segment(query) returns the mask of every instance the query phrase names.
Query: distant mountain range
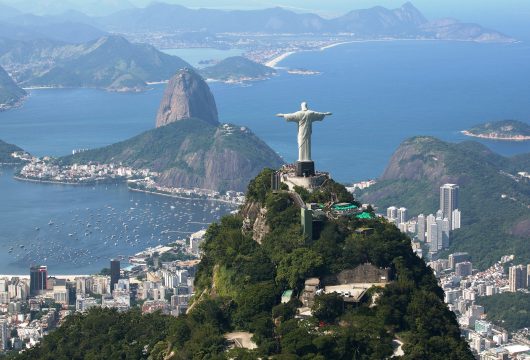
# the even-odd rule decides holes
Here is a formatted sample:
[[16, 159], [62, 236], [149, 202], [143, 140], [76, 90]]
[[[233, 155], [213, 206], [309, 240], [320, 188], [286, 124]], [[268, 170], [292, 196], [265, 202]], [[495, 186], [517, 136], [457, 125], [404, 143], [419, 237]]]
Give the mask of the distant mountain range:
[[514, 41], [510, 38], [496, 31], [484, 28], [476, 24], [463, 23], [453, 19], [444, 19], [432, 21], [427, 20], [423, 14], [409, 2], [396, 9], [389, 9], [379, 6], [366, 9], [354, 10], [344, 15], [331, 19], [326, 19], [312, 13], [296, 13], [279, 7], [260, 10], [236, 10], [230, 11], [210, 9], [191, 9], [178, 5], [162, 3], [154, 3], [144, 8], [128, 8], [106, 16], [92, 17], [73, 11], [58, 15], [37, 17], [29, 15], [22, 15], [13, 10], [0, 17], [0, 21], [28, 27], [25, 31], [29, 33], [24, 40], [31, 40], [31, 32], [40, 26], [43, 30], [43, 34], [48, 33], [54, 38], [66, 41], [82, 42], [80, 38], [75, 41], [74, 31], [66, 31], [62, 34], [52, 25], [62, 23], [72, 28], [81, 27], [80, 23], [86, 26], [80, 31], [85, 33], [85, 38], [99, 29], [115, 33], [159, 32], [183, 32], [234, 33], [301, 34], [305, 33], [322, 34], [350, 33], [359, 38], [379, 38], [383, 37], [402, 38], [415, 38], [504, 42]]
[[162, 53], [152, 46], [144, 44], [132, 44], [123, 37], [114, 35], [102, 37], [96, 40], [77, 45], [67, 44], [50, 40], [19, 41], [0, 39], [0, 64], [12, 72], [16, 81], [23, 86], [68, 87], [88, 87], [103, 88], [116, 91], [129, 90], [141, 90], [145, 88], [147, 82], [157, 82], [167, 80], [180, 69], [191, 66], [180, 58]]
[[16, 105], [26, 96], [26, 92], [22, 89], [14, 82], [6, 71], [0, 66], [0, 111], [4, 110]]
[[408, 207], [410, 216], [433, 213], [439, 208], [439, 186], [445, 183], [454, 183], [460, 186], [460, 208], [462, 212], [462, 228], [454, 232], [450, 251], [466, 251], [471, 254], [474, 265], [482, 269], [499, 260], [502, 255], [516, 254], [519, 263], [530, 263], [530, 248], [527, 241], [530, 236], [530, 180], [517, 176], [517, 172], [528, 171], [530, 167], [530, 153], [508, 158], [494, 153], [482, 144], [470, 141], [459, 143], [449, 143], [430, 137], [417, 137], [404, 141], [393, 155], [385, 171], [377, 184], [363, 191], [360, 195], [362, 201], [376, 204], [382, 210], [391, 205]]
[[359, 37], [427, 38], [432, 39], [490, 41], [512, 41], [514, 40], [496, 31], [487, 29], [475, 24], [469, 24], [447, 19], [429, 22], [418, 9], [409, 2], [396, 9], [389, 9], [379, 6], [368, 9], [354, 10], [342, 16], [331, 19], [325, 19], [315, 14], [305, 13], [297, 13], [281, 8], [241, 11], [228, 11], [208, 9], [191, 9], [181, 6], [162, 3], [154, 3], [145, 8], [126, 9], [107, 16], [94, 19], [94, 23], [109, 31], [125, 33], [143, 31], [206, 31], [214, 33], [244, 32], [277, 34], [284, 33], [298, 34], [305, 33], [352, 33]]

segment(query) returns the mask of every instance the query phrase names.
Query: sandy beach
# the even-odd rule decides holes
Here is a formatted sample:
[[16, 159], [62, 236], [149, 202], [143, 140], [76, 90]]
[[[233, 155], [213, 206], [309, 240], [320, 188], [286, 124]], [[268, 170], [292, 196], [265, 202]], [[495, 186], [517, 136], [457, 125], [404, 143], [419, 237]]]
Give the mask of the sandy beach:
[[279, 63], [291, 55], [296, 53], [296, 51], [290, 51], [285, 53], [284, 53], [274, 58], [266, 63], [265, 64], [266, 66], [275, 68]]

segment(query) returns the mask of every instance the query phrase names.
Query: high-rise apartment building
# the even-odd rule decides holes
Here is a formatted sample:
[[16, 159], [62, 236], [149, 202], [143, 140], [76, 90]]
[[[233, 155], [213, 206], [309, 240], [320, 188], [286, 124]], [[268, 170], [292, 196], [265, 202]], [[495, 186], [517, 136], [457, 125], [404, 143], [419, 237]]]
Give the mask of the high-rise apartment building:
[[466, 261], [470, 261], [471, 258], [467, 252], [458, 252], [449, 255], [448, 258], [449, 263], [449, 267], [454, 270], [457, 263], [465, 262]]
[[419, 241], [425, 242], [426, 224], [426, 220], [424, 215], [423, 214], [419, 214], [417, 218], [417, 237]]
[[8, 340], [9, 342], [8, 333], [8, 327], [7, 320], [3, 319], [0, 319], [0, 351], [4, 351], [8, 349]]
[[511, 292], [515, 292], [519, 289], [526, 288], [528, 285], [527, 267], [523, 265], [519, 265], [517, 266], [513, 266], [509, 268], [509, 286]]
[[40, 294], [47, 289], [47, 266], [31, 266], [30, 269], [30, 296], [34, 296]]
[[408, 213], [406, 208], [402, 207], [398, 209], [397, 210], [397, 223], [400, 224], [405, 223], [408, 219]]
[[439, 234], [438, 225], [436, 221], [435, 222], [430, 224], [429, 228], [428, 239], [430, 243], [430, 252], [433, 253], [439, 252], [438, 251], [440, 247], [441, 249], [441, 245], [439, 245], [439, 240], [441, 240], [438, 236]]
[[110, 263], [110, 275], [111, 279], [110, 284], [110, 292], [112, 293], [113, 289], [114, 291], [115, 284], [117, 284], [120, 277], [120, 261], [116, 259], [112, 259]]
[[461, 225], [461, 213], [459, 209], [454, 209], [456, 210], [453, 210], [451, 218], [451, 230], [453, 230], [460, 229]]
[[387, 208], [387, 216], [388, 220], [393, 220], [397, 219], [397, 208], [394, 206], [392, 206]]
[[436, 219], [434, 215], [432, 214], [431, 214], [427, 216], [426, 223], [427, 238], [426, 241], [431, 244], [433, 235], [431, 226], [436, 223]]
[[468, 261], [464, 261], [466, 262], [460, 262], [455, 265], [455, 271], [457, 276], [463, 277], [472, 275], [472, 263]]
[[447, 218], [452, 225], [452, 215], [454, 210], [459, 208], [458, 202], [459, 198], [459, 186], [455, 184], [445, 184], [440, 187], [440, 209], [443, 214], [442, 218]]
[[445, 249], [449, 248], [450, 242], [450, 236], [451, 226], [449, 220], [446, 218], [444, 218], [441, 223], [442, 237], [442, 248]]

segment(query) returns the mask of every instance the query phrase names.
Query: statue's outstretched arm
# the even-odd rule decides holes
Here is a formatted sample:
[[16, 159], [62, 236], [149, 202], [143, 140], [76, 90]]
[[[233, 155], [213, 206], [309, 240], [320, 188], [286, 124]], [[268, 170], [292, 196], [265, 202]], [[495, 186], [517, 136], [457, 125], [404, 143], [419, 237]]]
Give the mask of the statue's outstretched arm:
[[280, 113], [275, 116], [286, 118], [284, 119], [287, 121], [298, 121], [298, 118], [296, 113], [290, 114], [284, 114]]

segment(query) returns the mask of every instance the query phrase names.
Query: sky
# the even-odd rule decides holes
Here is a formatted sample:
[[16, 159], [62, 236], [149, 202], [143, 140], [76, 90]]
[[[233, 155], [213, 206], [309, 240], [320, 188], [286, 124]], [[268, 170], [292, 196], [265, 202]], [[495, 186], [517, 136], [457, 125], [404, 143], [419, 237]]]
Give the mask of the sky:
[[[452, 17], [467, 22], [474, 22], [506, 33], [513, 36], [525, 35], [530, 41], [530, 0], [410, 0], [414, 5], [422, 11], [427, 18], [432, 19], [444, 17]], [[391, 8], [400, 7], [406, 0], [159, 0], [159, 1], [179, 4], [190, 7], [200, 7], [230, 9], [249, 9], [273, 7], [278, 6], [301, 12], [313, 12], [325, 17], [331, 17], [340, 15], [354, 9], [365, 8], [379, 5]], [[154, 0], [0, 0], [0, 3], [5, 3], [25, 10], [32, 9], [53, 9], [53, 12], [57, 12], [64, 7], [76, 7], [87, 12], [111, 12], [124, 7], [136, 6], [145, 7]]]

